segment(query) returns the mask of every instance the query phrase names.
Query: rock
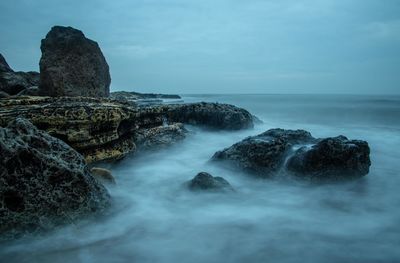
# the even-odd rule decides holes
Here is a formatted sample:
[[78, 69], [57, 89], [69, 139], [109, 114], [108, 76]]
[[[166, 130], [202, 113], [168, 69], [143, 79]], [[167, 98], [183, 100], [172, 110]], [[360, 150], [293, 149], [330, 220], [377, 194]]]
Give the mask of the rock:
[[174, 122], [187, 123], [189, 124], [206, 126], [210, 128], [230, 130], [236, 130], [253, 127], [253, 116], [246, 110], [233, 105], [216, 103], [208, 103], [202, 102], [200, 103], [178, 104], [160, 106], [169, 122]]
[[320, 141], [316, 144], [310, 147], [304, 146], [299, 149], [288, 159], [287, 166], [288, 170], [297, 176], [307, 178], [314, 180], [340, 180], [361, 177], [369, 173], [369, 168], [371, 164], [369, 156], [370, 150], [367, 142], [358, 140], [349, 140], [344, 135], [332, 138], [327, 138]]
[[113, 98], [118, 99], [136, 100], [141, 99], [180, 99], [182, 98], [178, 95], [174, 94], [166, 94], [146, 93], [130, 92], [126, 91], [119, 91], [115, 92], [111, 92], [110, 96]]
[[103, 212], [110, 204], [110, 197], [106, 189], [92, 177], [82, 156], [63, 142], [38, 129], [25, 119], [17, 118], [9, 123], [6, 128], [0, 128], [0, 239], [6, 240], [18, 237], [28, 233], [35, 233], [52, 229], [60, 224], [71, 223], [94, 212]]
[[99, 181], [103, 183], [115, 185], [116, 183], [111, 171], [110, 171], [106, 169], [97, 167], [94, 167], [90, 169], [92, 176], [99, 180]]
[[41, 42], [41, 46], [42, 56], [40, 60], [40, 91], [42, 95], [51, 96], [75, 96], [98, 97], [109, 97], [109, 88], [111, 80], [109, 71], [109, 67], [98, 45], [95, 41], [89, 39], [79, 30], [70, 27], [54, 26]]
[[214, 177], [208, 173], [204, 172], [199, 172], [193, 179], [188, 182], [187, 183], [188, 188], [193, 191], [203, 190], [220, 191], [222, 190], [233, 191], [233, 189], [229, 182], [224, 179], [225, 178], [219, 177]]
[[259, 135], [246, 138], [242, 141], [214, 154], [212, 160], [219, 161], [225, 161], [261, 177], [270, 177], [278, 174], [282, 171], [288, 171], [293, 175], [304, 178], [323, 180], [342, 179], [350, 179], [363, 176], [368, 174], [370, 164], [368, 143], [364, 141], [350, 140], [343, 136], [333, 138], [321, 139], [315, 139], [309, 132], [302, 130], [293, 130], [273, 129]]
[[164, 125], [148, 129], [142, 129], [137, 132], [136, 133], [135, 143], [139, 149], [156, 149], [165, 147], [173, 144], [186, 138], [186, 135], [188, 132], [181, 123], [176, 123], [169, 125]]
[[33, 86], [28, 88], [27, 88], [18, 93], [17, 96], [39, 96], [39, 88], [37, 86]]
[[309, 132], [302, 130], [294, 130], [272, 129], [256, 136], [249, 137], [221, 151], [215, 153], [212, 159], [216, 161], [227, 161], [242, 169], [255, 174], [261, 177], [269, 177], [276, 174], [281, 168], [289, 151], [291, 150], [292, 146], [301, 143], [310, 143], [316, 141]]
[[[39, 73], [31, 71], [32, 72], [15, 72], [11, 70], [0, 71], [0, 91], [6, 92], [10, 95], [15, 95], [25, 89], [30, 87], [39, 85]], [[4, 68], [7, 66], [1, 65], [0, 61], [0, 67]], [[1, 58], [5, 61], [3, 57]], [[6, 62], [4, 63], [8, 66]]]
[[7, 93], [2, 91], [0, 91], [0, 99], [5, 98], [7, 98], [11, 96]]
[[149, 127], [154, 123], [154, 127], [162, 124], [162, 117], [153, 116], [149, 113], [150, 117], [144, 116], [137, 109], [111, 100], [79, 97], [60, 97], [56, 98], [48, 97], [16, 97], [5, 100], [0, 100], [0, 126], [6, 126], [8, 122], [14, 119], [18, 116], [22, 116], [28, 119], [39, 128], [64, 141], [83, 155], [88, 163], [106, 160], [115, 160], [123, 157], [127, 154], [134, 151], [136, 147], [133, 140], [134, 132], [142, 126], [142, 122]]
[[13, 72], [13, 71], [10, 67], [1, 53], [0, 54], [0, 72]]

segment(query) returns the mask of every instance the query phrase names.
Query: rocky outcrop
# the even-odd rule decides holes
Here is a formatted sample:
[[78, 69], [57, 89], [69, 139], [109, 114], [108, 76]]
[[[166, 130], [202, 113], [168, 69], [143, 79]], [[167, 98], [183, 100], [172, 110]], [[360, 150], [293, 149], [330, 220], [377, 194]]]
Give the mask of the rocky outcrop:
[[214, 177], [208, 173], [204, 172], [200, 172], [191, 180], [186, 183], [188, 188], [193, 191], [205, 190], [212, 191], [233, 191], [233, 189], [231, 185], [230, 185], [228, 181], [221, 177]]
[[[106, 160], [114, 160], [122, 158], [127, 154], [136, 151], [136, 142], [145, 148], [150, 147], [167, 145], [184, 138], [185, 131], [181, 124], [174, 124], [174, 120], [168, 120], [170, 106], [166, 105], [155, 107], [136, 107], [113, 100], [102, 98], [72, 97], [27, 97], [22, 96], [0, 100], [0, 126], [5, 126], [12, 120], [19, 116], [25, 117], [40, 129], [47, 131], [51, 135], [61, 139], [83, 155], [88, 163]], [[211, 115], [204, 116], [197, 112], [190, 115], [190, 119], [184, 119], [191, 123], [196, 122], [203, 125], [215, 125], [227, 129], [245, 127], [251, 122], [251, 115], [241, 120], [241, 125], [236, 124], [232, 127], [228, 122], [234, 114], [242, 115], [235, 107], [227, 105], [232, 111], [226, 110], [221, 113], [214, 109], [215, 115], [220, 114], [226, 123], [216, 123], [215, 116]], [[175, 113], [171, 115], [172, 118], [177, 117], [178, 112], [175, 104], [171, 108]], [[197, 109], [190, 104], [189, 109]], [[207, 116], [213, 119], [208, 121]], [[172, 123], [169, 127], [166, 123]], [[225, 119], [222, 115], [227, 115]]]
[[9, 123], [6, 128], [0, 128], [0, 239], [16, 238], [27, 233], [35, 233], [39, 231], [49, 230], [61, 224], [70, 223], [91, 213], [104, 211], [110, 205], [110, 197], [105, 188], [92, 177], [82, 156], [62, 141], [57, 139], [38, 129], [25, 119], [17, 118]]
[[304, 146], [297, 150], [287, 161], [287, 169], [292, 172], [297, 176], [317, 180], [326, 179], [333, 180], [337, 180], [360, 177], [368, 174], [371, 163], [369, 158], [370, 150], [367, 142], [358, 140], [350, 140], [344, 136], [340, 136], [332, 138], [326, 138], [311, 146]]
[[6, 61], [4, 57], [0, 53], [0, 91], [8, 94], [9, 95], [15, 95], [24, 90], [30, 87], [39, 85], [39, 73], [31, 71], [32, 72], [14, 72], [9, 66]]
[[115, 92], [111, 92], [110, 95], [113, 98], [119, 100], [124, 100], [133, 101], [143, 99], [180, 99], [182, 98], [178, 95], [174, 94], [166, 94], [146, 93], [131, 92], [125, 91], [119, 91]]
[[249, 137], [225, 149], [214, 154], [212, 160], [217, 161], [224, 161], [258, 176], [263, 177], [270, 177], [278, 174], [283, 171], [302, 178], [325, 180], [340, 179], [347, 179], [364, 176], [368, 173], [370, 164], [368, 143], [363, 141], [353, 140], [349, 140], [343, 136], [335, 137], [337, 138], [315, 139], [309, 132], [302, 130], [293, 130], [273, 129], [256, 136]]
[[136, 147], [133, 141], [133, 132], [140, 127], [146, 125], [162, 125], [162, 118], [148, 114], [146, 117], [146, 112], [139, 112], [134, 108], [111, 100], [79, 97], [62, 97], [58, 98], [44, 97], [18, 97], [6, 100], [0, 100], [0, 126], [6, 126], [8, 122], [14, 119], [18, 116], [22, 116], [32, 121], [37, 127], [46, 131], [53, 136], [61, 139], [67, 143], [83, 155], [88, 163], [102, 160], [115, 159], [121, 158], [128, 153], [134, 151]]
[[169, 125], [164, 125], [148, 129], [142, 129], [138, 130], [135, 134], [135, 142], [138, 148], [138, 149], [142, 149], [146, 150], [163, 148], [171, 145], [186, 138], [186, 135], [188, 132], [181, 123], [176, 123]]
[[51, 96], [75, 96], [98, 97], [105, 97], [109, 96], [109, 88], [111, 80], [109, 71], [109, 67], [98, 45], [95, 41], [89, 39], [79, 30], [70, 27], [54, 26], [41, 42], [41, 46], [42, 56], [40, 60], [40, 91], [42, 95]]
[[203, 102], [199, 103], [178, 104], [158, 106], [162, 109], [166, 118], [171, 122], [177, 122], [204, 126], [215, 129], [236, 130], [253, 127], [253, 117], [248, 111], [242, 108], [239, 108], [233, 105], [216, 103], [210, 103]]

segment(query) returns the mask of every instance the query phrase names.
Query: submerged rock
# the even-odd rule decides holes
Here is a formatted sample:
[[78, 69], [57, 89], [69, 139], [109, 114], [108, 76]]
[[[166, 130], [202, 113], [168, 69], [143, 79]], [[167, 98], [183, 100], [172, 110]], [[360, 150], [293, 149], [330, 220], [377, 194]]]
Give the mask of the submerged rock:
[[70, 223], [91, 213], [104, 211], [110, 205], [110, 197], [106, 189], [92, 177], [82, 156], [62, 141], [38, 129], [25, 119], [17, 118], [9, 123], [6, 128], [0, 128], [0, 239], [6, 239], [15, 238], [28, 233], [34, 233], [51, 229], [61, 224]]
[[90, 169], [92, 176], [99, 180], [101, 182], [106, 184], [110, 184], [115, 185], [116, 183], [114, 177], [110, 171], [106, 169], [97, 167], [94, 167]]
[[200, 103], [178, 104], [160, 106], [165, 113], [166, 118], [171, 122], [178, 122], [206, 126], [210, 128], [230, 130], [238, 130], [253, 127], [253, 116], [246, 110], [233, 105], [216, 103], [210, 103], [202, 102]]
[[181, 123], [177, 123], [169, 125], [164, 125], [148, 129], [141, 129], [136, 132], [136, 136], [135, 141], [136, 144], [139, 149], [153, 149], [162, 148], [173, 144], [186, 138], [186, 135], [188, 132]]
[[40, 60], [40, 91], [42, 95], [53, 96], [76, 96], [99, 97], [105, 97], [109, 96], [109, 88], [111, 80], [109, 71], [109, 67], [98, 45], [95, 41], [89, 39], [79, 30], [70, 27], [54, 26], [42, 41], [41, 46], [42, 56]]
[[229, 182], [224, 179], [225, 178], [219, 177], [214, 177], [208, 173], [204, 172], [199, 172], [193, 179], [188, 182], [187, 183], [188, 188], [193, 191], [204, 190], [209, 190], [218, 191], [225, 190], [232, 191], [233, 189]]
[[370, 150], [367, 142], [358, 140], [349, 140], [344, 135], [332, 138], [327, 138], [320, 141], [316, 144], [310, 147], [304, 146], [297, 150], [287, 161], [287, 168], [297, 176], [318, 180], [323, 179], [340, 180], [355, 177], [360, 177], [368, 174], [371, 163], [369, 158]]
[[354, 140], [349, 140], [343, 136], [333, 138], [319, 139], [315, 139], [309, 132], [302, 130], [293, 130], [273, 129], [256, 136], [249, 137], [221, 151], [215, 153], [212, 160], [219, 161], [225, 161], [261, 177], [268, 177], [276, 175], [283, 171], [288, 171], [293, 175], [304, 178], [323, 180], [344, 179], [349, 179], [363, 176], [368, 174], [370, 164], [368, 143], [364, 141]]

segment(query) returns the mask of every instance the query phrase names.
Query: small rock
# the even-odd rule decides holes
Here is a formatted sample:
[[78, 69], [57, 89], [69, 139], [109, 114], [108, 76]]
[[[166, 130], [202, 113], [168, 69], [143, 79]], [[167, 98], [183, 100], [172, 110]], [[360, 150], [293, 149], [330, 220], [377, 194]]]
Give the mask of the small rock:
[[97, 179], [104, 183], [115, 185], [116, 183], [114, 178], [111, 172], [107, 169], [95, 167], [94, 167], [90, 169], [91, 174]]
[[221, 177], [214, 177], [208, 173], [204, 172], [200, 172], [191, 180], [187, 183], [189, 189], [193, 191], [202, 190], [224, 190], [233, 191], [233, 189], [231, 185], [230, 185], [228, 181]]
[[0, 91], [0, 99], [4, 98], [8, 98], [11, 96], [7, 93], [2, 91]]

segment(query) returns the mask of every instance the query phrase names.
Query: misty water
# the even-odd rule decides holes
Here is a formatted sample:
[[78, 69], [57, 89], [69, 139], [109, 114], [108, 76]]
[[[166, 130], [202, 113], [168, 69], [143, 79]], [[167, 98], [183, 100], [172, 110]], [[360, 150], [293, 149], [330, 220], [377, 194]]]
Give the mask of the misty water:
[[[232, 132], [222, 131], [211, 131], [189, 126], [190, 133], [184, 141], [166, 149], [129, 157], [111, 167], [118, 186], [109, 188], [114, 201], [108, 215], [75, 223], [41, 237], [26, 239], [2, 245], [0, 252], [0, 262], [270, 262], [400, 262], [400, 96], [274, 95], [199, 95], [184, 97], [185, 102], [202, 101], [231, 103], [249, 110], [264, 122], [253, 129]], [[248, 136], [259, 134], [269, 128], [307, 129], [316, 137], [336, 136], [342, 134], [350, 138], [367, 140], [370, 144], [372, 164], [369, 175], [353, 182], [317, 185], [289, 179], [260, 180], [234, 170], [229, 170], [208, 162], [214, 153]], [[228, 180], [237, 191], [232, 193], [191, 193], [181, 185], [201, 171], [205, 171]]]

